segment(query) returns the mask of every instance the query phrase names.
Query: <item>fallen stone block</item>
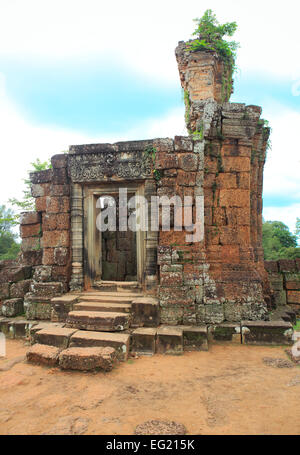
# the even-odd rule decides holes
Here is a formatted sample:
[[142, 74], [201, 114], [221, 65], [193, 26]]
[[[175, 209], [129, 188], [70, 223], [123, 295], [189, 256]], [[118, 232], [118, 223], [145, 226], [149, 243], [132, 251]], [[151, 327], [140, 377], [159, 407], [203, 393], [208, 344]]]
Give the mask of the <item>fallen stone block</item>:
[[157, 299], [148, 297], [139, 298], [133, 299], [131, 306], [132, 318], [131, 327], [157, 327], [160, 322], [159, 303]]
[[24, 266], [16, 265], [14, 266], [10, 266], [6, 268], [1, 269], [0, 274], [0, 283], [16, 282], [28, 279], [31, 277], [31, 266]]
[[71, 336], [70, 343], [70, 347], [105, 347], [109, 346], [115, 348], [118, 359], [122, 361], [126, 361], [128, 357], [130, 346], [130, 335], [121, 333], [98, 332], [92, 331], [77, 331]]
[[71, 336], [75, 333], [75, 329], [64, 328], [58, 327], [47, 327], [37, 331], [34, 336], [34, 340], [36, 343], [50, 345], [58, 347], [65, 349], [68, 348]]
[[28, 280], [24, 280], [17, 283], [15, 283], [11, 284], [10, 291], [10, 296], [12, 299], [17, 298], [24, 298], [25, 294], [29, 292], [31, 281], [29, 278]]
[[239, 323], [222, 323], [222, 324], [210, 326], [208, 330], [209, 336], [209, 341], [214, 342], [229, 342], [239, 344], [242, 342], [241, 335], [241, 327]]
[[160, 327], [157, 331], [157, 337], [156, 352], [160, 354], [181, 355], [183, 352], [183, 330], [179, 328], [173, 327]]
[[184, 351], [208, 351], [208, 340], [207, 327], [205, 326], [195, 327], [197, 326], [180, 326], [183, 331], [183, 347]]
[[45, 297], [53, 297], [61, 295], [63, 292], [62, 282], [33, 282], [31, 285], [31, 290], [36, 296]]
[[52, 367], [56, 366], [58, 363], [58, 358], [60, 350], [59, 348], [42, 344], [35, 344], [27, 351], [26, 356], [28, 362], [41, 365]]
[[69, 312], [72, 311], [74, 306], [78, 300], [78, 296], [70, 294], [67, 294], [60, 297], [56, 297], [51, 299], [51, 321], [56, 322], [65, 322], [67, 318]]
[[280, 321], [242, 321], [241, 325], [242, 329], [242, 340], [243, 344], [262, 345], [293, 345], [293, 327], [291, 323], [282, 320]]
[[115, 364], [117, 360], [116, 352], [114, 348], [110, 347], [90, 347], [82, 348], [74, 347], [65, 350], [60, 353], [59, 358], [59, 365], [61, 369], [68, 370], [68, 369], [73, 370], [88, 371], [100, 369], [106, 371], [111, 371]]
[[51, 318], [51, 304], [49, 301], [48, 303], [42, 302], [24, 302], [24, 303], [26, 318], [32, 320], [32, 319], [41, 320], [50, 320]]
[[131, 351], [137, 354], [144, 355], [150, 355], [155, 354], [156, 342], [156, 335], [157, 329], [153, 328], [146, 327], [144, 328], [138, 328], [132, 332], [132, 342]]
[[16, 298], [14, 299], [5, 300], [1, 306], [1, 311], [3, 316], [8, 317], [14, 317], [23, 313], [24, 312], [23, 299]]

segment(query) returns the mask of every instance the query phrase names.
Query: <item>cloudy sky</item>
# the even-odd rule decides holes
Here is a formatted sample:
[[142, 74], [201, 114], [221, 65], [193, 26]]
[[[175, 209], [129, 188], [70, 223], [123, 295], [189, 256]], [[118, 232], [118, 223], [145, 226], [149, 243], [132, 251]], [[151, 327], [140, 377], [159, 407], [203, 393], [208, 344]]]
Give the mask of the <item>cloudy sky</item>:
[[239, 0], [182, 1], [176, 0], [110, 0], [0, 0], [0, 146], [2, 161], [0, 180], [0, 203], [6, 203], [9, 198], [22, 196], [22, 181], [31, 162], [38, 158], [47, 159], [74, 144], [164, 137], [185, 134], [182, 97], [174, 51], [178, 41], [189, 39], [194, 29], [193, 18], [201, 16], [207, 8], [212, 8], [221, 22], [237, 20], [239, 28], [235, 38], [241, 45], [238, 54], [239, 71], [235, 78], [235, 91], [231, 101], [262, 105], [263, 116], [272, 126], [272, 148], [269, 152], [265, 169], [264, 192], [264, 217], [268, 220], [282, 220], [294, 231], [296, 216], [300, 217], [300, 51], [299, 28], [300, 4], [298, 0], [287, 0], [283, 3], [269, 0], [246, 2]]

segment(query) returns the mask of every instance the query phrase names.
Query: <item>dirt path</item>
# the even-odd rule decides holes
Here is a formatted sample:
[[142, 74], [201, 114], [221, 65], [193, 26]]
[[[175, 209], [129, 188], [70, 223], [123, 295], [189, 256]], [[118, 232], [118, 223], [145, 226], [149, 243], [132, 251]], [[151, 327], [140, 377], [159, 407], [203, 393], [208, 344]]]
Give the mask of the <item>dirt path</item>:
[[21, 341], [7, 340], [7, 357], [0, 359], [0, 434], [133, 434], [136, 425], [150, 419], [174, 420], [185, 425], [190, 434], [300, 434], [300, 368], [274, 368], [263, 363], [263, 357], [286, 358], [283, 348], [275, 348], [236, 346], [212, 346], [210, 352], [190, 353], [180, 357], [158, 356], [131, 360], [121, 365], [110, 374], [72, 373], [30, 365], [21, 360], [27, 349]]

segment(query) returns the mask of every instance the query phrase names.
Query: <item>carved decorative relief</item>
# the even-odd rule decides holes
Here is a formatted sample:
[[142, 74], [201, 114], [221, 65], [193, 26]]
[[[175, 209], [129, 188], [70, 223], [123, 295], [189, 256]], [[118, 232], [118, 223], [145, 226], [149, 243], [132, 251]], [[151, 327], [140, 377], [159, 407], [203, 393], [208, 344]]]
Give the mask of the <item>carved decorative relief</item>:
[[107, 152], [79, 154], [69, 155], [69, 171], [71, 179], [74, 183], [99, 181], [114, 177], [121, 179], [143, 179], [151, 177], [151, 161], [145, 158], [143, 151], [132, 151], [124, 153], [110, 151]]

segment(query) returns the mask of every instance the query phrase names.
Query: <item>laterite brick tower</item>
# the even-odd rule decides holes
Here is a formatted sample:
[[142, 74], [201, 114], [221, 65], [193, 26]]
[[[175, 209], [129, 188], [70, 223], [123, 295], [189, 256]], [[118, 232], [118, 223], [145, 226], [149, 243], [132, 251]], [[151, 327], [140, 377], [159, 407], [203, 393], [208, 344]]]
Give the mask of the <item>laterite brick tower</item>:
[[213, 51], [204, 50], [190, 52], [188, 48], [190, 43], [179, 42], [176, 53], [181, 83], [184, 93], [186, 111], [185, 118], [189, 134], [202, 140], [199, 144], [204, 151], [204, 170], [203, 183], [205, 214], [205, 243], [203, 250], [208, 273], [204, 275], [204, 292], [202, 309], [208, 322], [211, 313], [214, 322], [263, 319], [267, 318], [268, 282], [264, 268], [262, 242], [262, 200], [263, 170], [270, 130], [260, 118], [261, 112], [260, 107], [228, 102], [232, 91], [232, 75], [219, 56]]

